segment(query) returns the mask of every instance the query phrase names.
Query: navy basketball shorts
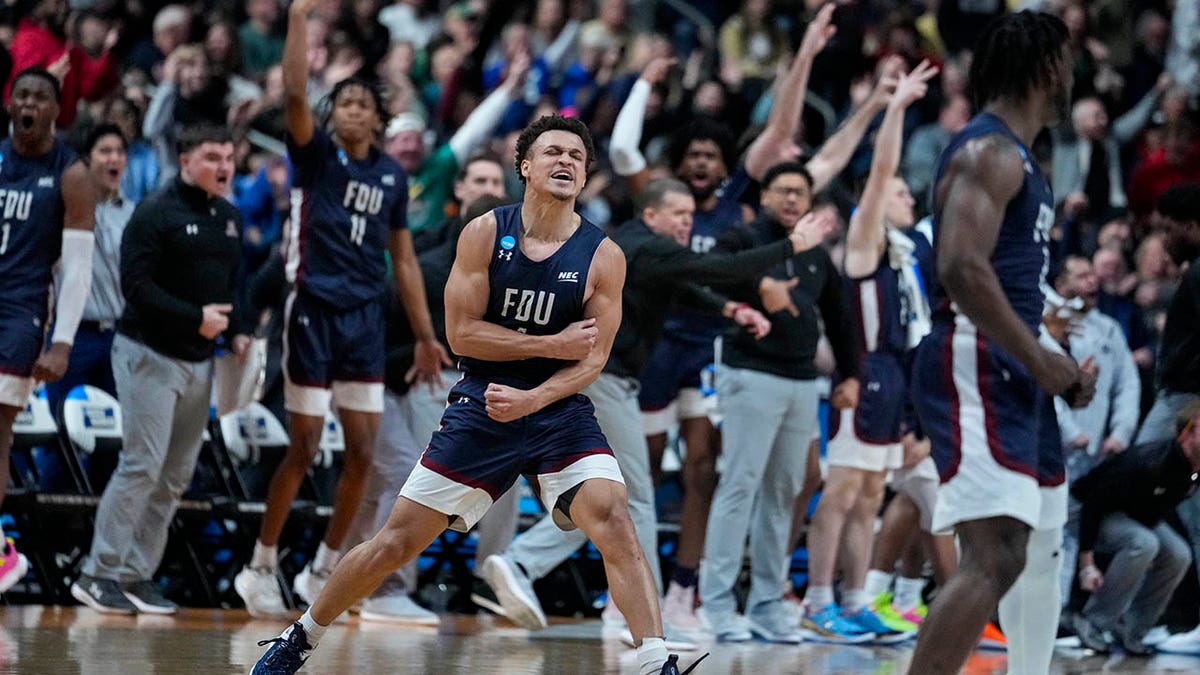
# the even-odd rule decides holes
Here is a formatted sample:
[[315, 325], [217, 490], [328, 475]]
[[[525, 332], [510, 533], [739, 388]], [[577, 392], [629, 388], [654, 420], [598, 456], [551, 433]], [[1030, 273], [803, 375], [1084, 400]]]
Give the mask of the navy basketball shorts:
[[1015, 518], [1038, 530], [1062, 526], [1066, 517], [1066, 494], [1064, 460], [1052, 398], [1044, 393], [1025, 367], [1007, 352], [982, 337], [968, 319], [958, 315], [954, 324], [938, 323], [919, 346], [913, 376], [915, 406], [923, 428], [929, 439], [940, 482], [932, 526], [933, 532], [945, 533], [958, 523], [1002, 516]]
[[908, 385], [900, 359], [890, 354], [874, 352], [865, 356], [860, 383], [859, 403], [854, 409], [831, 410], [827, 461], [830, 466], [840, 466], [874, 472], [898, 469], [903, 465], [903, 450], [900, 442]]
[[665, 433], [680, 420], [708, 417], [717, 412], [717, 400], [715, 395], [704, 396], [701, 390], [701, 372], [714, 362], [714, 347], [712, 342], [700, 343], [663, 336], [656, 346], [640, 378], [639, 405], [642, 411], [643, 430], [646, 435]]
[[31, 375], [33, 367], [41, 353], [44, 340], [44, 321], [36, 315], [11, 308], [0, 312], [0, 405], [24, 408], [27, 404], [35, 384]]
[[490, 418], [485, 410], [486, 380], [466, 377], [452, 387], [441, 423], [399, 495], [447, 515], [450, 529], [463, 532], [469, 531], [522, 474], [526, 477], [560, 529], [575, 530], [569, 512], [570, 490], [590, 479], [604, 479], [625, 485], [619, 467], [595, 417], [593, 403], [585, 396], [577, 393], [524, 418], [503, 424]]
[[332, 403], [339, 409], [378, 413], [383, 411], [383, 376], [385, 364], [385, 315], [382, 301], [371, 301], [351, 309], [336, 308], [294, 289], [286, 301], [285, 314], [283, 368], [285, 377], [285, 405], [288, 412], [324, 418]]

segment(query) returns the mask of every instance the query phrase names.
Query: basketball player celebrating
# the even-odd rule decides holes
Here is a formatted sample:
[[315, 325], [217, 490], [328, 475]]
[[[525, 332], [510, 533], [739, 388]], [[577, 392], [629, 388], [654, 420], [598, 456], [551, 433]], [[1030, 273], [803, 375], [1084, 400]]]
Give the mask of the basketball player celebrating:
[[[910, 346], [910, 320], [917, 315], [917, 306], [925, 302], [914, 268], [913, 245], [905, 234], [892, 228], [912, 226], [912, 198], [903, 180], [896, 176], [902, 141], [902, 125], [907, 107], [924, 96], [928, 81], [939, 71], [924, 61], [914, 71], [899, 78], [877, 137], [870, 175], [848, 229], [844, 273], [850, 306], [856, 311], [865, 384], [857, 407], [834, 412], [831, 422], [831, 436], [828, 447], [829, 473], [808, 535], [812, 577], [806, 595], [806, 626], [822, 639], [840, 642], [857, 640], [853, 625], [837, 621], [837, 614], [843, 613], [880, 642], [899, 642], [911, 637], [911, 632], [898, 631], [884, 624], [868, 606], [871, 599], [864, 590], [874, 534], [874, 523], [882, 501], [887, 471], [902, 468], [902, 422], [908, 388], [903, 359]], [[833, 577], [840, 550], [846, 576], [841, 613], [833, 599]], [[924, 329], [913, 326], [914, 347], [924, 334]]]
[[[12, 428], [17, 415], [26, 405], [36, 381], [57, 381], [67, 369], [69, 354], [90, 288], [94, 221], [95, 191], [87, 170], [66, 142], [54, 137], [54, 121], [58, 117], [61, 93], [58, 80], [43, 68], [29, 68], [16, 75], [7, 109], [12, 123], [12, 137], [0, 143], [0, 194], [4, 195], [0, 217], [0, 502], [8, 484]], [[23, 578], [29, 564], [8, 538], [0, 552], [0, 593]], [[61, 262], [61, 288], [55, 300], [56, 314], [49, 347], [43, 351], [53, 270], [56, 262]]]
[[1073, 79], [1064, 23], [1051, 15], [1026, 11], [997, 18], [981, 35], [970, 72], [970, 90], [979, 114], [953, 139], [943, 155], [935, 184], [933, 220], [937, 278], [931, 287], [932, 331], [919, 346], [915, 369], [916, 406], [942, 480], [934, 515], [935, 532], [953, 528], [962, 546], [960, 567], [939, 595], [922, 629], [909, 672], [923, 674], [958, 673], [997, 604], [1009, 642], [1009, 672], [1023, 674], [1048, 672], [1058, 616], [1058, 555], [1066, 513], [1064, 470], [1052, 396], [1061, 395], [1072, 405], [1085, 405], [1094, 391], [1095, 370], [1080, 366], [1051, 342], [1039, 341], [1049, 262], [1047, 243], [1055, 215], [1050, 187], [1029, 150], [1040, 129], [1066, 115]]
[[289, 152], [295, 173], [291, 222], [294, 233], [288, 259], [288, 277], [296, 285], [286, 305], [284, 366], [291, 447], [270, 483], [266, 510], [250, 564], [235, 577], [235, 587], [253, 616], [280, 615], [286, 613], [276, 579], [277, 544], [293, 500], [317, 449], [332, 399], [346, 437], [345, 462], [337, 490], [333, 513], [313, 561], [295, 578], [295, 591], [306, 601], [312, 603], [336, 563], [339, 549], [360, 505], [383, 406], [384, 324], [387, 271], [385, 252], [390, 252], [397, 288], [416, 336], [414, 373], [440, 381], [441, 366], [451, 361], [435, 339], [410, 232], [406, 228], [406, 178], [402, 168], [374, 145], [381, 129], [382, 100], [376, 88], [354, 77], [337, 83], [330, 95], [330, 132], [317, 126], [307, 100], [306, 16], [317, 0], [302, 0], [291, 5], [283, 62]]
[[466, 225], [445, 292], [447, 338], [466, 375], [452, 390], [440, 427], [406, 483], [383, 530], [347, 554], [309, 610], [274, 642], [253, 671], [257, 674], [294, 673], [334, 619], [372, 591], [386, 576], [419, 554], [446, 528], [467, 532], [520, 475], [526, 475], [561, 528], [584, 530], [602, 554], [613, 598], [627, 620], [637, 646], [640, 674], [678, 674], [674, 656], [667, 656], [655, 584], [626, 507], [628, 501], [620, 470], [594, 415], [591, 401], [578, 393], [598, 377], [607, 360], [620, 320], [625, 264], [621, 250], [598, 229], [573, 212], [595, 150], [584, 123], [556, 116], [537, 119], [517, 139], [516, 166], [526, 186], [525, 201], [496, 209]]

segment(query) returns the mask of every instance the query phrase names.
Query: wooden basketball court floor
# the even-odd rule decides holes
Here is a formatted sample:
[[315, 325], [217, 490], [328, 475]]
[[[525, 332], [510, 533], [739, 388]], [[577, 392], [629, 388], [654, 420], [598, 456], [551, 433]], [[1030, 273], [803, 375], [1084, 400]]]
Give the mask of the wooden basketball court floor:
[[[185, 610], [175, 617], [108, 617], [80, 607], [10, 607], [0, 608], [0, 673], [33, 673], [51, 675], [162, 675], [247, 673], [262, 650], [255, 642], [277, 635], [281, 622], [253, 620], [242, 610]], [[374, 674], [502, 674], [506, 675], [636, 673], [635, 654], [614, 635], [604, 636], [600, 621], [557, 621], [541, 633], [531, 634], [492, 617], [445, 615], [440, 628], [424, 628], [361, 622], [352, 617], [332, 626], [302, 673], [369, 675]], [[695, 675], [739, 674], [836, 673], [895, 675], [906, 674], [912, 648], [870, 648], [804, 644], [799, 646], [748, 644], [703, 644], [713, 654], [695, 671]], [[1052, 674], [1200, 672], [1200, 658], [1162, 655], [1149, 659], [1092, 656], [1065, 650], [1056, 654]], [[973, 655], [964, 673], [1004, 675], [1007, 661], [1003, 653], [979, 651]], [[682, 664], [688, 664], [700, 653], [683, 655]]]

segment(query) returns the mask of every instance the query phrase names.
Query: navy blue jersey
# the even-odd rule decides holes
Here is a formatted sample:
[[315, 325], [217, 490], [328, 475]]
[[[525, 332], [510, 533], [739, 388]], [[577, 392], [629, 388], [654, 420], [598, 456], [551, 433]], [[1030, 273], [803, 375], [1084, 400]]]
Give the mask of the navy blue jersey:
[[[718, 190], [718, 201], [713, 209], [706, 211], [697, 210], [694, 214], [689, 244], [693, 251], [701, 254], [708, 253], [727, 229], [743, 224], [743, 211], [740, 199], [752, 180], [743, 167], [739, 166], [736, 171], [727, 178]], [[714, 339], [729, 325], [725, 319], [708, 313], [685, 309], [678, 309], [664, 322], [664, 333], [673, 337], [710, 346]]]
[[[934, 185], [935, 189], [955, 152], [972, 139], [997, 134], [1007, 137], [1016, 145], [1024, 161], [1024, 179], [1021, 189], [1007, 204], [991, 261], [1003, 292], [1016, 313], [1036, 335], [1039, 330], [1043, 312], [1049, 261], [1048, 240], [1055, 217], [1051, 187], [1033, 158], [1032, 154], [999, 118], [989, 113], [981, 113], [975, 117], [953, 138], [941, 157]], [[940, 283], [935, 277], [929, 280], [931, 306], [936, 321], [947, 321], [956, 312]], [[940, 215], [935, 212], [933, 220], [935, 266], [939, 239]]]
[[17, 155], [9, 138], [0, 143], [0, 303], [7, 308], [30, 313], [44, 321], [47, 313], [53, 266], [60, 256], [64, 215], [61, 185], [62, 174], [77, 158], [66, 142], [55, 139], [49, 154], [33, 158]]
[[[489, 298], [483, 320], [520, 332], [533, 335], [551, 335], [584, 318], [584, 303], [590, 266], [595, 252], [605, 236], [601, 230], [585, 220], [554, 254], [541, 261], [534, 261], [524, 256], [520, 244], [522, 228], [521, 210], [522, 202], [494, 209], [497, 225], [493, 255], [489, 267]], [[536, 387], [570, 362], [542, 357], [517, 361], [495, 362], [465, 357], [460, 360], [460, 368], [469, 375], [522, 388]]]
[[905, 353], [907, 346], [907, 336], [906, 319], [908, 315], [908, 308], [900, 290], [899, 272], [890, 265], [886, 249], [875, 271], [870, 275], [859, 278], [844, 277], [844, 283], [850, 307], [855, 316], [856, 337], [859, 343], [860, 357], [865, 359], [868, 354], [879, 352], [900, 356]]
[[391, 229], [406, 228], [407, 185], [404, 170], [387, 155], [372, 147], [367, 158], [361, 161], [354, 160], [322, 130], [316, 128], [308, 145], [299, 148], [288, 136], [288, 148], [294, 172], [291, 221], [293, 237], [287, 260], [288, 277], [302, 291], [336, 307], [351, 308], [381, 296], [386, 289], [387, 277], [386, 253]]

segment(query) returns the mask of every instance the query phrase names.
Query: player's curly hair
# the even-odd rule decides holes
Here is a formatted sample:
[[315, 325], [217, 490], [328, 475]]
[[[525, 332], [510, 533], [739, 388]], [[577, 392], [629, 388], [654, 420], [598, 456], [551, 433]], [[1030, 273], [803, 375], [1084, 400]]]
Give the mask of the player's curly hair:
[[336, 83], [328, 95], [322, 98], [317, 107], [316, 115], [322, 128], [329, 129], [332, 122], [332, 115], [336, 101], [341, 92], [350, 87], [360, 87], [366, 90], [371, 97], [380, 121], [379, 127], [376, 131], [377, 135], [382, 135], [387, 113], [382, 92], [376, 84], [359, 76], [351, 76]]
[[668, 166], [673, 170], [678, 169], [683, 162], [689, 147], [693, 141], [711, 141], [717, 145], [727, 170], [731, 172], [736, 168], [738, 156], [736, 140], [733, 133], [727, 125], [706, 116], [698, 116], [690, 121], [671, 137], [667, 150]]
[[1000, 16], [989, 23], [979, 37], [969, 72], [968, 94], [974, 108], [979, 111], [990, 102], [1000, 98], [1025, 99], [1034, 88], [1048, 85], [1054, 81], [1056, 67], [1062, 57], [1062, 48], [1068, 37], [1067, 28], [1061, 19], [1050, 14], [1025, 10]]
[[593, 139], [586, 125], [577, 118], [570, 118], [557, 115], [547, 115], [541, 117], [530, 124], [522, 131], [517, 141], [514, 162], [514, 166], [523, 184], [527, 181], [521, 173], [521, 163], [525, 160], [530, 149], [539, 136], [549, 131], [560, 130], [575, 134], [583, 141], [586, 153], [584, 165], [585, 171], [589, 170], [594, 160], [595, 154]]

